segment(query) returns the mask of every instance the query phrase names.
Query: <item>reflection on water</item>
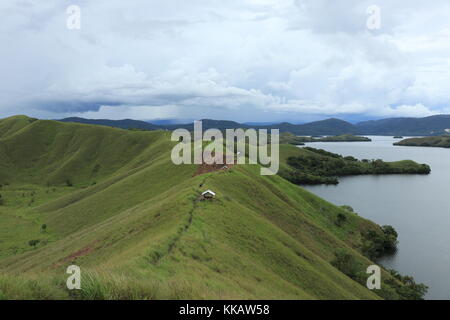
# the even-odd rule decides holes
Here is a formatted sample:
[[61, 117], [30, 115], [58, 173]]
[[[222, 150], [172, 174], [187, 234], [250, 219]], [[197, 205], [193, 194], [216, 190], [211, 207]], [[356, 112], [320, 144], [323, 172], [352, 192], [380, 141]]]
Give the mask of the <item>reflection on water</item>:
[[422, 282], [430, 287], [427, 295], [427, 299], [450, 299], [450, 149], [394, 146], [391, 144], [396, 140], [391, 137], [373, 137], [372, 142], [308, 143], [308, 146], [319, 148], [344, 155], [350, 155], [360, 159], [382, 159], [388, 161], [410, 159], [420, 163], [425, 163], [431, 166], [432, 171], [431, 175], [403, 175], [361, 176], [341, 178], [338, 186], [308, 186], [308, 190], [338, 205], [351, 205], [359, 215], [382, 225], [388, 224], [394, 226], [399, 234], [399, 250], [395, 255], [383, 258], [380, 262], [387, 268], [393, 268], [404, 274], [413, 275], [417, 282]]

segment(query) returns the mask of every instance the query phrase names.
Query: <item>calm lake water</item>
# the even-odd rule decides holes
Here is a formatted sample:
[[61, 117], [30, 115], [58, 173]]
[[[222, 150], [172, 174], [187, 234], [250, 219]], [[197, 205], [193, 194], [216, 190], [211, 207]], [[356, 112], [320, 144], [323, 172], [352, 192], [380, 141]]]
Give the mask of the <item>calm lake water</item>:
[[425, 163], [431, 166], [432, 171], [431, 175], [403, 175], [361, 176], [341, 178], [338, 186], [311, 186], [306, 189], [337, 205], [342, 205], [346, 204], [352, 206], [359, 215], [369, 219], [381, 225], [393, 225], [399, 233], [399, 250], [394, 256], [378, 261], [386, 267], [395, 269], [402, 274], [413, 276], [418, 282], [422, 282], [430, 287], [426, 299], [450, 299], [450, 149], [414, 147], [401, 147], [391, 145], [397, 140], [392, 137], [370, 136], [373, 142], [311, 143], [306, 145], [344, 155], [350, 155], [360, 159], [382, 159], [388, 161], [410, 159], [420, 163]]

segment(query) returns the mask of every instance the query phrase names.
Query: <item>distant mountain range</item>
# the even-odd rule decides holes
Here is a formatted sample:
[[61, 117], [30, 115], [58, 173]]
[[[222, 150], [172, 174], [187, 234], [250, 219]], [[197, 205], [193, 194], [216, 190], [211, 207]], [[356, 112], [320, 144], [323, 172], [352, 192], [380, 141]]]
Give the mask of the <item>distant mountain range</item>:
[[128, 119], [120, 120], [98, 119], [88, 119], [77, 117], [68, 117], [70, 118], [65, 118], [58, 121], [65, 122], [71, 122], [87, 124], [102, 125], [111, 127], [115, 127], [125, 129], [129, 129], [133, 128], [137, 129], [156, 130], [162, 129], [162, 126], [152, 124], [144, 121]]
[[[355, 124], [342, 120], [334, 118], [302, 124], [293, 124], [286, 122], [275, 124], [239, 123], [235, 121], [203, 119], [203, 129], [217, 128], [221, 130], [237, 128], [274, 129], [280, 129], [280, 132], [290, 132], [297, 135], [337, 135], [348, 134], [371, 135], [394, 135], [421, 136], [440, 135], [445, 133], [445, 130], [450, 128], [450, 115], [436, 115], [423, 118], [389, 118], [385, 119], [360, 122]], [[101, 125], [126, 129], [163, 130], [173, 130], [177, 128], [193, 129], [193, 123], [181, 124], [172, 124], [169, 122], [165, 123], [161, 121], [155, 124], [144, 121], [127, 119], [121, 120], [95, 119], [89, 119], [74, 117], [58, 120], [64, 122], [76, 122], [80, 123]]]
[[423, 118], [391, 118], [373, 121], [366, 121], [356, 124], [359, 133], [363, 134], [400, 135], [440, 135], [445, 133], [445, 129], [450, 129], [450, 115], [436, 115]]

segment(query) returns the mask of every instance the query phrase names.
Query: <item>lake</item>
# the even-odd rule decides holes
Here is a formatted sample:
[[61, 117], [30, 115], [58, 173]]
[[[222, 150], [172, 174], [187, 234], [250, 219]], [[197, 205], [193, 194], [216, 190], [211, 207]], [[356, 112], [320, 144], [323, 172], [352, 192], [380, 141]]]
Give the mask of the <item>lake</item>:
[[307, 146], [324, 149], [328, 151], [344, 155], [350, 155], [360, 159], [382, 159], [388, 161], [410, 159], [420, 163], [430, 164], [432, 171], [430, 175], [401, 175], [359, 176], [341, 178], [338, 186], [309, 186], [305, 188], [330, 202], [339, 205], [350, 205], [361, 216], [369, 219], [381, 225], [392, 225], [399, 232], [399, 241], [398, 252], [393, 256], [381, 259], [378, 261], [386, 267], [395, 269], [403, 275], [412, 275], [417, 282], [422, 282], [430, 287], [426, 299], [450, 299], [450, 149], [417, 147], [407, 147], [393, 146], [394, 141], [399, 141], [393, 137], [369, 136], [373, 142], [307, 143]]

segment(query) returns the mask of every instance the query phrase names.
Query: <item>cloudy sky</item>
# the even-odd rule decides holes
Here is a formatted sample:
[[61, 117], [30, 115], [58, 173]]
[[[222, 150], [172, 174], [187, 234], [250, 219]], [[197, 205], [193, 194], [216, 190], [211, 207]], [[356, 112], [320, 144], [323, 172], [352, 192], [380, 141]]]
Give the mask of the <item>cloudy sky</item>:
[[[332, 116], [352, 120], [400, 116], [424, 116], [450, 112], [450, 0], [394, 0], [163, 0], [49, 0], [43, 1], [11, 0], [0, 2], [0, 117], [18, 114], [54, 119], [70, 116], [119, 119], [191, 119], [210, 118], [243, 121], [280, 121], [303, 122]], [[67, 28], [67, 7], [77, 5], [81, 10], [81, 30]], [[372, 16], [367, 10], [373, 4], [381, 9], [381, 29], [369, 30], [367, 20]]]

